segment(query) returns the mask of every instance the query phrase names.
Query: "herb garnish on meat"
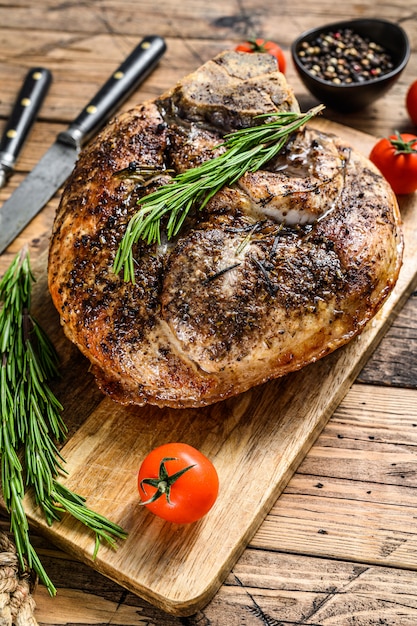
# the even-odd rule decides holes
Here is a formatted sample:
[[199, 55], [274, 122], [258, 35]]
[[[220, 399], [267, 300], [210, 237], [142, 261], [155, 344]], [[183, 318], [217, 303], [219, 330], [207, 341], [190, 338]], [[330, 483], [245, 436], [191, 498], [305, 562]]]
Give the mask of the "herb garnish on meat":
[[134, 269], [133, 246], [140, 238], [150, 244], [161, 242], [162, 219], [167, 216], [166, 235], [169, 240], [178, 233], [185, 219], [192, 208], [197, 207], [201, 210], [220, 189], [235, 182], [246, 172], [254, 172], [260, 169], [269, 161], [278, 154], [288, 141], [291, 135], [299, 129], [313, 117], [323, 110], [323, 105], [318, 105], [304, 114], [295, 112], [286, 112], [268, 113], [260, 116], [274, 119], [263, 124], [241, 129], [225, 135], [223, 143], [219, 147], [225, 147], [226, 151], [196, 167], [187, 170], [177, 175], [168, 183], [138, 200], [139, 208], [128, 224], [127, 228], [117, 252], [113, 268], [115, 273], [119, 273], [123, 268], [124, 280], [134, 282]]

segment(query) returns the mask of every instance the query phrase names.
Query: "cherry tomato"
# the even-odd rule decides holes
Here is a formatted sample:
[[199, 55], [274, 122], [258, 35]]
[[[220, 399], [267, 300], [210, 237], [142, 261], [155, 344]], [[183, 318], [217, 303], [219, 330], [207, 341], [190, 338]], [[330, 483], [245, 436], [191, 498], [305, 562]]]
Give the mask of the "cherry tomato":
[[410, 86], [407, 93], [406, 100], [406, 105], [408, 113], [411, 119], [416, 126], [417, 124], [417, 80], [415, 80]]
[[390, 184], [394, 192], [399, 195], [411, 193], [417, 189], [417, 136], [406, 133], [401, 134], [397, 132], [395, 135], [379, 140], [373, 148], [370, 154], [370, 159], [378, 168]]
[[219, 483], [217, 472], [211, 461], [199, 451], [190, 445], [183, 443], [168, 443], [154, 449], [145, 458], [139, 470], [138, 477], [138, 487], [141, 498], [141, 503], [156, 515], [170, 522], [181, 524], [191, 523], [201, 518], [211, 509], [218, 495]]
[[262, 39], [250, 39], [236, 46], [235, 50], [243, 52], [252, 53], [260, 52], [263, 53], [269, 53], [277, 59], [279, 72], [285, 73], [286, 69], [286, 59], [283, 51], [280, 46], [273, 42]]

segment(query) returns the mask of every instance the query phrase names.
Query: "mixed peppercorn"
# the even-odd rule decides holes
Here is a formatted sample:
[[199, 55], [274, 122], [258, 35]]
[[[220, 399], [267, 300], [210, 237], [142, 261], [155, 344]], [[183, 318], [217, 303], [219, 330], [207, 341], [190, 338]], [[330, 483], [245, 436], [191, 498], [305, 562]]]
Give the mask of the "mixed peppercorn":
[[350, 29], [346, 28], [334, 32], [322, 33], [312, 41], [302, 43], [298, 52], [299, 59], [309, 72], [317, 77], [335, 84], [343, 84], [358, 83], [375, 79], [391, 71], [394, 66], [391, 56], [381, 45], [361, 36]]

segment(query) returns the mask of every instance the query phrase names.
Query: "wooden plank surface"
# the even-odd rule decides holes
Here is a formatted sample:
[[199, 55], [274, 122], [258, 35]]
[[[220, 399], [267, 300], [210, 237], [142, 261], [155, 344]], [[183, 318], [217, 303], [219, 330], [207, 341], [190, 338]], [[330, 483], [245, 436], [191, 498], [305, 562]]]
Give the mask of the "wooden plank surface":
[[[358, 378], [363, 384], [353, 386], [254, 537], [213, 600], [191, 618], [176, 618], [158, 609], [56, 547], [32, 528], [43, 561], [59, 589], [57, 598], [50, 599], [42, 586], [35, 593], [37, 619], [45, 626], [112, 623], [117, 624], [204, 625], [315, 624], [334, 626], [413, 625], [417, 623], [417, 573], [399, 559], [398, 566], [384, 564], [391, 556], [389, 548], [406, 539], [404, 518], [409, 521], [407, 539], [415, 536], [413, 493], [417, 469], [412, 422], [408, 423], [410, 439], [398, 436], [407, 413], [415, 421], [417, 354], [417, 295], [413, 293]], [[374, 3], [315, 3], [311, 0], [255, 3], [251, 0], [238, 4], [230, 1], [168, 0], [162, 4], [139, 2], [55, 3], [45, 0], [11, 3], [0, 0], [0, 131], [28, 66], [40, 63], [53, 70], [54, 82], [39, 119], [19, 160], [17, 172], [0, 194], [0, 204], [45, 151], [58, 130], [65, 125], [143, 35], [153, 32], [167, 36], [168, 51], [164, 61], [130, 102], [134, 103], [143, 95], [152, 97], [201, 62], [249, 34], [271, 37], [281, 42], [287, 54], [292, 39], [303, 30], [331, 20], [376, 15]], [[325, 117], [380, 137], [396, 129], [416, 132], [403, 109], [406, 87], [417, 75], [417, 17], [410, 4], [395, 0], [378, 8], [378, 15], [401, 23], [410, 37], [413, 56], [398, 82], [383, 99], [359, 113], [344, 116], [327, 109]], [[34, 259], [46, 248], [57, 199], [53, 200], [0, 259], [0, 274], [23, 243], [28, 243]], [[304, 109], [316, 102], [306, 92], [289, 61], [288, 76]], [[86, 379], [84, 389], [91, 411], [102, 399]], [[83, 422], [74, 401], [66, 407], [71, 415], [70, 434]], [[379, 418], [376, 424], [367, 417], [380, 396]], [[69, 366], [61, 387], [74, 384]], [[404, 472], [395, 472], [396, 456], [401, 456]], [[365, 388], [370, 395], [363, 406], [359, 392]], [[368, 552], [378, 557], [378, 565], [366, 561]], [[310, 532], [313, 514], [316, 518], [317, 533]], [[383, 430], [383, 442], [370, 439]], [[324, 555], [336, 550], [336, 557], [321, 557], [321, 545]], [[405, 407], [398, 422], [397, 407]], [[321, 516], [328, 526], [317, 527]], [[79, 367], [77, 354], [70, 356]], [[404, 397], [404, 386], [412, 394]], [[363, 543], [363, 532], [371, 539]], [[340, 511], [348, 514], [349, 525]]]
[[[70, 357], [74, 351], [61, 336], [56, 314], [49, 302], [44, 273], [39, 273], [33, 301], [34, 314], [62, 344], [61, 359], [69, 365], [73, 374], [73, 383], [60, 398], [65, 408], [71, 402], [75, 403], [82, 422], [62, 450], [69, 473], [68, 486], [86, 497], [91, 506], [123, 526], [129, 533], [128, 539], [115, 551], [103, 547], [93, 563], [91, 557], [94, 546], [91, 538], [68, 518], [49, 528], [27, 500], [28, 515], [54, 542], [165, 611], [177, 615], [189, 615], [207, 604], [231, 569], [297, 467], [348, 390], [364, 363], [392, 320], [394, 311], [404, 302], [415, 284], [417, 264], [417, 218], [415, 197], [411, 196], [403, 201], [405, 248], [404, 262], [396, 289], [380, 312], [361, 335], [346, 347], [297, 373], [254, 389], [231, 400], [198, 410], [179, 410], [121, 407], [104, 397], [91, 411], [90, 400], [84, 408], [83, 399], [90, 389], [85, 387], [87, 364], [82, 361], [77, 371]], [[193, 527], [180, 527], [161, 522], [139, 506], [136, 491], [136, 474], [140, 461], [150, 449], [169, 440], [187, 441], [212, 459], [218, 471], [221, 486], [218, 500], [209, 515]], [[366, 154], [375, 139], [325, 120], [315, 123], [327, 131], [339, 133]], [[79, 380], [82, 386], [82, 393], [77, 388]]]
[[[289, 551], [302, 550], [318, 556], [376, 564], [383, 564], [417, 570], [417, 549], [416, 535], [410, 531], [410, 521], [417, 517], [417, 495], [415, 487], [415, 466], [413, 462], [417, 443], [417, 407], [414, 393], [406, 389], [397, 390], [396, 395], [387, 387], [376, 388], [355, 384], [349, 392], [309, 454], [301, 464], [296, 475], [281, 498], [277, 501], [265, 523], [250, 543], [259, 548], [269, 547], [279, 541]], [[304, 512], [304, 522], [299, 525], [300, 509]]]
[[[414, 525], [410, 523], [416, 516], [415, 464], [417, 408], [412, 391], [354, 384], [307, 456], [211, 603], [185, 623], [190, 626], [205, 624], [224, 626], [258, 626], [262, 624], [312, 624], [324, 626], [359, 624], [363, 626], [377, 624], [380, 618], [390, 625], [413, 626], [417, 620], [417, 575]], [[119, 586], [69, 556], [50, 547], [44, 541], [39, 544], [43, 559], [59, 588], [57, 599], [52, 602], [59, 607], [59, 617], [51, 615], [51, 600], [42, 587], [36, 593], [37, 611], [42, 624], [50, 625], [82, 623], [99, 624], [101, 617], [124, 626], [143, 624], [180, 626], [184, 621], [159, 611], [133, 594], [124, 592]], [[375, 396], [381, 399], [375, 407]]]

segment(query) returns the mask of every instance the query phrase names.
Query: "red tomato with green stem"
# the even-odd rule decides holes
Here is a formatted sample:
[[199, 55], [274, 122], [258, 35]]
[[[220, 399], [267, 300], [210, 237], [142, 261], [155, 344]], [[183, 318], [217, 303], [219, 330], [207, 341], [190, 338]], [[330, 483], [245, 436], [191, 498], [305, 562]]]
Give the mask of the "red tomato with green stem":
[[219, 487], [218, 474], [212, 462], [198, 450], [186, 443], [167, 443], [152, 450], [146, 457], [141, 465], [138, 475], [138, 487], [142, 505], [146, 506], [151, 512], [165, 520], [175, 523], [182, 524], [192, 523], [206, 515], [213, 505], [217, 498]]
[[394, 192], [399, 195], [413, 193], [417, 188], [417, 136], [407, 133], [401, 133], [397, 132], [396, 134], [378, 141], [373, 148], [370, 154], [370, 159], [378, 168], [390, 184]]
[[274, 42], [258, 38], [259, 39], [250, 39], [236, 46], [234, 50], [249, 53], [268, 53], [275, 57], [277, 61], [279, 70], [280, 72], [285, 73], [286, 69], [286, 59], [282, 48]]
[[410, 86], [407, 93], [406, 98], [406, 105], [408, 113], [411, 119], [416, 126], [417, 124], [417, 80], [415, 80]]

